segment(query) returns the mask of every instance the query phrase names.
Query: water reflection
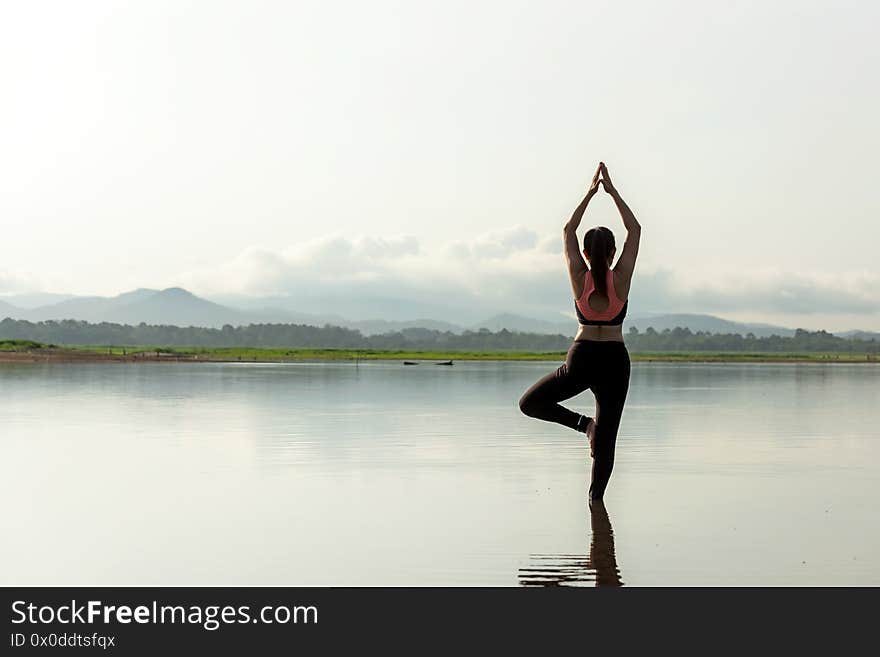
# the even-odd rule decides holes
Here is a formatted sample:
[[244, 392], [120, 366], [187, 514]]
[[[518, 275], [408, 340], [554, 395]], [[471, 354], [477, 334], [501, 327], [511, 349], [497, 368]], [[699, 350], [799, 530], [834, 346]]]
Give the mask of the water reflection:
[[574, 554], [542, 555], [532, 555], [530, 567], [520, 569], [518, 577], [521, 586], [586, 586], [592, 584], [598, 587], [621, 587], [623, 583], [616, 559], [612, 526], [604, 503], [599, 500], [590, 503], [589, 508], [591, 523], [591, 539], [589, 553], [585, 556]]
[[[255, 364], [24, 364], [0, 368], [0, 498], [24, 502], [5, 505], [0, 546], [0, 585], [112, 585], [496, 586], [545, 584], [575, 586], [620, 585], [610, 524], [599, 508], [587, 511], [584, 444], [556, 426], [537, 427], [517, 411], [516, 398], [547, 369], [548, 362], [456, 362], [455, 367], [404, 367], [398, 362]], [[626, 586], [711, 585], [880, 585], [880, 506], [869, 503], [880, 486], [880, 368], [877, 364], [639, 363], [635, 362], [608, 501], [615, 509], [616, 540], [625, 540]], [[585, 392], [571, 407], [588, 409], [593, 396]], [[651, 501], [663, 490], [662, 514]]]

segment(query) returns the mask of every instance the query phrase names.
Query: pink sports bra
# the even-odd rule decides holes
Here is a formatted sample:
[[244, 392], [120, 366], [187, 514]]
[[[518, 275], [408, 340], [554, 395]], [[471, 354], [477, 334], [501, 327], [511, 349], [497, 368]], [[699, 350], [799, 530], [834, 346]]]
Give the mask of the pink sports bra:
[[628, 300], [622, 301], [617, 297], [614, 285], [613, 269], [608, 268], [606, 276], [606, 287], [609, 304], [605, 311], [599, 312], [592, 309], [588, 303], [589, 296], [596, 289], [589, 268], [586, 273], [583, 293], [575, 302], [576, 313], [580, 324], [585, 325], [621, 325], [626, 315]]

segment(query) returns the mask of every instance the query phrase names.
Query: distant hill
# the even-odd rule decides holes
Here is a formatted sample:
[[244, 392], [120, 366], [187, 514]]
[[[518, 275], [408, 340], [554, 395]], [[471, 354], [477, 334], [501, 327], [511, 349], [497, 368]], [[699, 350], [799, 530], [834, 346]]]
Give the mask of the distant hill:
[[110, 322], [135, 325], [142, 322], [163, 325], [217, 327], [226, 324], [237, 325], [251, 321], [245, 313], [200, 298], [181, 288], [169, 288], [164, 290], [139, 289], [112, 297], [79, 297], [37, 308], [20, 314], [21, 318], [33, 321], [73, 319], [97, 323]]
[[[350, 322], [341, 317], [333, 315], [322, 316], [262, 305], [264, 300], [252, 300], [248, 307], [235, 307], [207, 300], [179, 287], [160, 290], [141, 288], [111, 297], [44, 295], [49, 298], [61, 296], [62, 300], [31, 308], [19, 307], [0, 300], [0, 319], [4, 316], [31, 321], [74, 319], [94, 323], [107, 322], [136, 325], [142, 322], [153, 325], [197, 326], [215, 328], [228, 324], [235, 326], [262, 323], [305, 324], [315, 326], [330, 324], [347, 327], [360, 322]], [[401, 326], [417, 326], [419, 323], [401, 322]]]
[[[40, 293], [0, 299], [0, 316], [32, 321], [74, 319], [95, 323], [106, 322], [136, 325], [142, 323], [154, 325], [194, 326], [218, 328], [224, 325], [243, 326], [254, 323], [302, 324], [321, 327], [327, 324], [358, 330], [365, 336], [423, 328], [459, 334], [484, 328], [494, 332], [502, 330], [573, 337], [577, 330], [577, 321], [573, 318], [543, 319], [507, 313], [493, 315], [479, 322], [461, 322], [432, 319], [429, 314], [417, 319], [392, 319], [384, 318], [353, 319], [334, 313], [309, 313], [296, 310], [296, 300], [288, 297], [267, 297], [263, 298], [227, 297], [222, 304], [197, 296], [182, 288], [175, 287], [162, 290], [141, 288], [111, 297], [90, 296], [78, 297]], [[753, 334], [758, 337], [778, 336], [789, 337], [795, 334], [794, 329], [766, 324], [737, 322], [706, 314], [678, 314], [632, 315], [625, 320], [624, 331], [634, 326], [641, 332], [652, 326], [657, 332], [683, 326], [694, 332]], [[838, 333], [843, 337], [856, 337], [862, 339], [880, 339], [880, 333], [854, 330]], [[356, 316], [358, 309], [339, 300], [324, 299], [324, 307], [342, 308]], [[11, 303], [12, 298], [21, 298], [22, 302], [30, 304], [41, 299], [49, 299], [53, 302], [33, 308]], [[363, 313], [369, 312], [383, 318], [383, 305], [378, 305]], [[402, 300], [394, 315], [403, 315], [409, 307]], [[313, 299], [310, 307], [321, 308]], [[454, 315], [451, 309], [445, 315]]]
[[[679, 327], [688, 328], [693, 332], [701, 331], [715, 333], [737, 333], [745, 336], [750, 332], [759, 338], [775, 334], [781, 336], [794, 336], [794, 329], [758, 323], [741, 323], [703, 314], [660, 314], [630, 316], [624, 322], [624, 331], [633, 325], [641, 332], [651, 327], [660, 332], [667, 328], [672, 329]], [[573, 319], [558, 321], [541, 320], [512, 314], [500, 314], [469, 327], [472, 331], [484, 327], [494, 331], [505, 329], [512, 331], [573, 335], [577, 330], [577, 321]]]
[[236, 325], [250, 322], [249, 318], [240, 311], [228, 308], [196, 296], [181, 288], [170, 288], [157, 292], [137, 291], [125, 299], [126, 303], [116, 311], [114, 321], [126, 323], [137, 321], [146, 321], [140, 318], [149, 317], [162, 323], [180, 326], [216, 326], [226, 324]]
[[381, 320], [380, 321], [411, 323], [414, 319], [445, 322], [454, 325], [466, 325], [494, 311], [472, 300], [436, 295], [426, 295], [420, 292], [383, 296], [362, 291], [353, 286], [349, 289], [324, 290], [319, 294], [305, 289], [292, 291], [290, 295], [279, 295], [255, 298], [238, 295], [218, 295], [211, 298], [225, 306], [250, 310], [263, 309], [279, 310], [300, 315], [305, 314], [317, 320], [317, 324], [349, 325], [356, 322]]
[[239, 295], [224, 295], [212, 299], [215, 303], [244, 312], [249, 316], [265, 318], [263, 321], [305, 324], [315, 326], [321, 326], [328, 324], [342, 326], [347, 319], [335, 313], [314, 313], [301, 310], [291, 299], [282, 296], [262, 297], [247, 297]]
[[406, 321], [368, 320], [357, 320], [351, 321], [343, 320], [342, 326], [359, 330], [363, 334], [368, 336], [391, 332], [401, 331], [406, 329], [419, 328], [431, 329], [439, 331], [449, 331], [458, 334], [463, 332], [464, 328], [458, 325], [439, 320], [423, 319], [417, 319]]
[[69, 299], [74, 298], [76, 295], [38, 292], [34, 293], [22, 293], [0, 296], [0, 301], [4, 301], [14, 306], [19, 309], [31, 309], [55, 303]]
[[783, 337], [789, 337], [795, 334], [794, 329], [759, 323], [744, 323], [727, 320], [712, 315], [696, 314], [665, 314], [652, 316], [636, 316], [625, 319], [625, 330], [632, 326], [643, 332], [650, 326], [658, 332], [667, 329], [673, 329], [677, 327], [688, 328], [693, 332], [701, 331], [715, 333], [737, 333], [744, 336], [751, 332], [757, 337], [768, 337], [774, 334]]
[[78, 297], [28, 310], [22, 310], [23, 318], [33, 321], [40, 321], [50, 319], [74, 319], [92, 322], [109, 321], [108, 314], [113, 309], [113, 298], [109, 298], [94, 296]]
[[495, 332], [504, 329], [512, 331], [547, 334], [558, 334], [574, 336], [577, 331], [577, 320], [551, 321], [543, 320], [512, 314], [498, 314], [468, 327], [471, 330], [478, 330], [483, 327]]
[[834, 334], [838, 336], [848, 338], [853, 338], [861, 340], [880, 340], [880, 332], [872, 332], [857, 330], [851, 330]]
[[6, 317], [19, 318], [23, 310], [11, 304], [4, 301], [0, 300], [0, 319]]

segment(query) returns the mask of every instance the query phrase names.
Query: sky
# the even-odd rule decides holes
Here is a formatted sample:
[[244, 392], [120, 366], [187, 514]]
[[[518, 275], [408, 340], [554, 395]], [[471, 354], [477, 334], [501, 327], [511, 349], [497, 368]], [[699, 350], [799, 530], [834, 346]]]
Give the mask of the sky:
[[[880, 330], [880, 196], [875, 192], [880, 148], [880, 45], [874, 35], [880, 4], [867, 2], [631, 2], [546, 1], [338, 2], [98, 2], [4, 2], [0, 11], [0, 296], [34, 291], [110, 295], [141, 287], [181, 286], [207, 297], [356, 294], [455, 303], [551, 319], [574, 315], [560, 232], [601, 160], [644, 228], [629, 312], [706, 312], [733, 319], [811, 328]], [[581, 226], [608, 225], [621, 243], [626, 233], [611, 198], [599, 192]]]

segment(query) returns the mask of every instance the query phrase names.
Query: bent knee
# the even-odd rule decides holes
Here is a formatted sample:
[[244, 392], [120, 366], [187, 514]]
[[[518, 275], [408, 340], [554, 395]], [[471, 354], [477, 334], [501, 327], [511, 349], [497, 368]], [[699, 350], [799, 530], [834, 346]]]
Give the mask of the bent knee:
[[533, 417], [535, 412], [535, 405], [531, 397], [527, 393], [520, 398], [519, 403], [519, 407], [522, 413], [528, 416]]

